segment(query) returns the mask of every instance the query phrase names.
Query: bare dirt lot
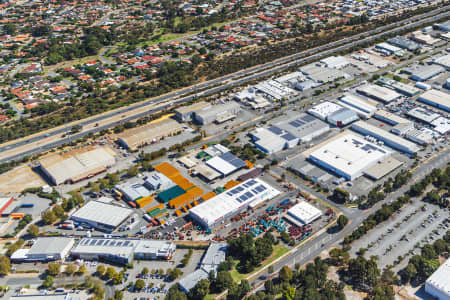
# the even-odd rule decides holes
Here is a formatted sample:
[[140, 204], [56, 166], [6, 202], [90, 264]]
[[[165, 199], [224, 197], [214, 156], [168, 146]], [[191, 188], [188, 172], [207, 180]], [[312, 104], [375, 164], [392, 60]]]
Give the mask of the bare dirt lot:
[[31, 167], [27, 166], [23, 166], [8, 172], [4, 174], [0, 175], [0, 193], [17, 193], [27, 188], [44, 186], [46, 184], [44, 180], [36, 173], [32, 171]]

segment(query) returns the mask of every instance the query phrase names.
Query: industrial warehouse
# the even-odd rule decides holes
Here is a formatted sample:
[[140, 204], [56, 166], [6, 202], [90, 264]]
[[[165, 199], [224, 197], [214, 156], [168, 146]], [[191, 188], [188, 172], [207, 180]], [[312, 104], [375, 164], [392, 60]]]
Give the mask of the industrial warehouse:
[[450, 112], [450, 95], [447, 93], [438, 90], [432, 89], [428, 91], [427, 91], [421, 95], [418, 99], [420, 101], [443, 110]]
[[216, 226], [226, 219], [249, 207], [255, 207], [267, 200], [271, 199], [279, 195], [281, 191], [279, 191], [260, 179], [250, 179], [222, 193], [195, 207], [189, 210], [189, 215], [204, 227], [210, 229]]
[[118, 142], [124, 147], [131, 150], [135, 150], [141, 147], [158, 141], [163, 138], [182, 132], [185, 128], [183, 125], [174, 120], [170, 118], [156, 120], [148, 124], [130, 129], [116, 135]]
[[188, 121], [192, 121], [194, 117], [196, 111], [201, 111], [201, 110], [210, 108], [212, 106], [210, 103], [201, 101], [186, 106], [182, 106], [180, 107], [175, 110], [176, 118], [184, 122]]
[[297, 225], [301, 226], [309, 224], [313, 222], [322, 216], [322, 212], [318, 209], [305, 201], [301, 201], [289, 209], [286, 216], [284, 216], [287, 220]]
[[130, 263], [135, 259], [143, 260], [144, 259], [170, 259], [177, 248], [174, 243], [166, 241], [150, 240], [126, 239], [89, 238], [82, 238], [79, 242], [71, 251], [71, 257], [87, 260], [105, 261], [122, 264], [126, 264]]
[[209, 278], [210, 271], [216, 273], [220, 263], [224, 262], [226, 257], [226, 253], [228, 245], [225, 243], [211, 243], [202, 260], [198, 269], [184, 277], [178, 282], [180, 288], [182, 292], [188, 293], [200, 280]]
[[251, 136], [256, 147], [267, 153], [273, 153], [287, 148], [291, 148], [297, 145], [301, 142], [309, 142], [314, 138], [319, 136], [329, 131], [329, 125], [320, 120], [315, 118], [312, 116], [302, 113], [303, 114], [297, 115], [268, 128], [257, 128], [250, 133]]
[[42, 238], [38, 238], [31, 248], [18, 249], [11, 257], [11, 260], [16, 262], [37, 261], [47, 261], [64, 260], [68, 255], [70, 250], [73, 246], [75, 242], [74, 238], [60, 237], [46, 237]]
[[313, 162], [348, 180], [352, 180], [362, 175], [365, 170], [376, 164], [392, 153], [376, 144], [358, 137], [350, 133], [342, 136], [327, 143], [310, 154], [309, 159]]
[[308, 110], [308, 113], [322, 120], [326, 121], [332, 125], [339, 127], [347, 125], [355, 121], [359, 120], [358, 114], [354, 111], [348, 108], [345, 108], [337, 104], [330, 102], [326, 101], [326, 102], [321, 103]]
[[[154, 106], [151, 99], [144, 101], [149, 108], [139, 105], [112, 112], [93, 127], [84, 123], [81, 131], [70, 136], [78, 142], [57, 149], [73, 156], [105, 146], [116, 161], [103, 173], [76, 184], [51, 187], [43, 180], [14, 192], [14, 199], [0, 195], [1, 229], [5, 237], [12, 237], [3, 249], [12, 262], [10, 273], [39, 272], [30, 283], [32, 290], [50, 275], [54, 277], [54, 284], [48, 291], [73, 288], [86, 278], [95, 277], [94, 284], [104, 283], [106, 298], [123, 295], [124, 299], [162, 299], [187, 293], [188, 298], [206, 298], [224, 294], [239, 299], [248, 297], [248, 287], [262, 294], [279, 296], [287, 265], [295, 273], [299, 266], [318, 256], [324, 258], [340, 239], [353, 245], [347, 250], [349, 257], [358, 257], [358, 249], [366, 249], [366, 257], [384, 257], [376, 262], [380, 272], [394, 266], [392, 270], [399, 277], [411, 257], [432, 240], [446, 241], [450, 224], [445, 181], [448, 172], [450, 116], [440, 105], [447, 103], [450, 68], [419, 84], [403, 70], [411, 66], [448, 65], [450, 33], [435, 46], [412, 42], [417, 33], [386, 40], [392, 36], [389, 30], [366, 49], [345, 45], [352, 53], [339, 50], [292, 59], [272, 74], [247, 72], [249, 80], [231, 76], [220, 88], [220, 80], [207, 82], [199, 68], [198, 98], [194, 86], [162, 97], [164, 103]], [[200, 36], [206, 36], [216, 44], [225, 35], [239, 35], [233, 27], [238, 26], [241, 32], [263, 26], [268, 29], [280, 27], [278, 15], [270, 8], [251, 20], [228, 23], [216, 34], [215, 30], [172, 43], [135, 48], [118, 46], [119, 53], [104, 53], [119, 65], [135, 52], [179, 52], [181, 68], [192, 69], [184, 61], [183, 51]], [[374, 286], [354, 285], [358, 278], [342, 278], [333, 274], [331, 279], [339, 286], [353, 284], [354, 290], [334, 289], [336, 297], [374, 294]], [[6, 171], [2, 176], [18, 186], [28, 178], [43, 176], [35, 161], [55, 153], [42, 153], [21, 167], [27, 169], [20, 181], [16, 172]], [[296, 8], [282, 17], [312, 22], [297, 15], [301, 9], [307, 17], [318, 11], [314, 25], [320, 25], [322, 12], [327, 16], [334, 11], [318, 3]], [[366, 7], [367, 2], [354, 2], [332, 6], [339, 13], [354, 5]], [[440, 39], [435, 25], [421, 33], [431, 39]], [[349, 14], [344, 28], [362, 28]], [[447, 253], [436, 243], [435, 251], [441, 263]], [[125, 83], [149, 72], [126, 73]], [[0, 178], [0, 192], [7, 194], [10, 183]], [[438, 3], [432, 16], [447, 17], [440, 10], [445, 4]], [[265, 30], [263, 38], [277, 39], [276, 30]], [[373, 228], [360, 237], [358, 228], [368, 224]], [[443, 283], [439, 278], [429, 284], [439, 289]], [[41, 239], [46, 236], [67, 237], [63, 240]], [[220, 52], [222, 48], [213, 49], [204, 43], [207, 52]], [[338, 273], [346, 272], [348, 265], [336, 267]], [[27, 282], [15, 279], [11, 284], [24, 286]], [[79, 291], [80, 297], [87, 295], [92, 289]], [[292, 288], [300, 289], [298, 282], [289, 282]], [[57, 263], [61, 268], [58, 276], [53, 271]], [[244, 46], [241, 40], [227, 46]], [[100, 72], [107, 65], [98, 60]], [[377, 26], [377, 14], [369, 17]], [[394, 285], [394, 293], [405, 292]], [[149, 84], [160, 82], [151, 76]], [[169, 79], [160, 81], [175, 87]], [[290, 10], [284, 2], [280, 9]], [[138, 89], [136, 96], [148, 91]], [[151, 70], [160, 68], [152, 62]], [[418, 46], [417, 54], [409, 51]], [[146, 54], [135, 58], [143, 61]], [[386, 42], [375, 47], [383, 38]], [[249, 252], [255, 259], [248, 259]]]
[[362, 118], [367, 119], [373, 116], [373, 114], [377, 111], [376, 104], [368, 101], [358, 96], [353, 94], [349, 93], [345, 94], [339, 98], [339, 104], [354, 111]]
[[391, 130], [394, 133], [398, 135], [402, 135], [411, 130], [414, 129], [414, 124], [413, 122], [399, 116], [395, 114], [388, 112], [384, 110], [379, 110], [375, 113], [374, 118], [375, 118], [382, 121], [387, 123], [393, 126]]
[[226, 103], [222, 104], [215, 105], [211, 107], [205, 107], [197, 111], [195, 111], [194, 115], [195, 121], [202, 125], [206, 125], [215, 122], [220, 124], [229, 120], [234, 119], [241, 110], [241, 108], [239, 104], [233, 101], [231, 101]]
[[410, 155], [412, 155], [420, 150], [418, 146], [413, 143], [406, 140], [396, 135], [390, 133], [386, 131], [368, 123], [361, 121], [352, 124], [351, 129], [365, 136], [371, 136], [379, 140], [379, 141], [383, 141], [386, 145], [394, 149], [401, 151]]
[[101, 231], [108, 232], [112, 232], [121, 224], [133, 213], [133, 209], [126, 208], [119, 206], [107, 203], [92, 200], [90, 201], [82, 207], [71, 216], [71, 220], [81, 223], [86, 223], [95, 228]]
[[401, 96], [400, 94], [388, 88], [372, 84], [367, 84], [356, 89], [358, 93], [359, 93], [370, 98], [372, 98], [378, 101], [380, 101], [386, 104], [391, 102], [397, 99]]
[[425, 281], [425, 291], [434, 297], [440, 300], [445, 300], [450, 299], [450, 280], [449, 282], [450, 274], [450, 259], [448, 259]]
[[96, 148], [87, 147], [60, 154], [54, 154], [44, 158], [39, 161], [39, 167], [48, 178], [52, 184], [58, 185], [67, 182], [74, 183], [93, 176], [106, 171], [108, 167], [112, 166], [116, 163], [115, 154], [109, 147], [104, 146]]

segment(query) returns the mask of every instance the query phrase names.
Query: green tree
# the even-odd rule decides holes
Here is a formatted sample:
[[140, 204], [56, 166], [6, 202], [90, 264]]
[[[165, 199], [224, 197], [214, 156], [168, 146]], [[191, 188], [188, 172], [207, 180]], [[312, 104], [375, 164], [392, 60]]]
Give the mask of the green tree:
[[206, 279], [202, 279], [190, 290], [188, 295], [189, 299], [198, 300], [203, 300], [204, 297], [209, 294], [210, 288], [210, 282]]
[[279, 277], [281, 281], [286, 282], [290, 282], [293, 276], [293, 273], [291, 269], [287, 266], [283, 266], [280, 271], [279, 273]]
[[335, 188], [337, 189], [334, 189], [332, 197], [334, 198], [336, 202], [340, 203], [344, 203], [349, 201], [350, 200], [350, 196], [349, 192], [344, 190], [340, 188]]
[[142, 279], [138, 279], [135, 284], [135, 286], [134, 286], [136, 290], [141, 290], [145, 287], [145, 283]]
[[54, 205], [53, 210], [52, 208], [53, 212], [57, 218], [60, 218], [64, 216], [64, 209], [59, 205]]
[[144, 267], [141, 272], [142, 276], [143, 274], [144, 276], [149, 274], [149, 269], [146, 267]]
[[96, 274], [101, 277], [102, 276], [104, 276], [106, 271], [105, 266], [103, 265], [98, 265], [96, 269]]
[[115, 290], [114, 299], [115, 300], [123, 300], [124, 295], [123, 291], [119, 290]]
[[175, 268], [173, 269], [169, 271], [168, 270], [168, 274], [171, 280], [175, 280], [179, 278], [183, 273], [179, 268]]
[[112, 280], [115, 276], [117, 272], [116, 271], [113, 267], [108, 267], [106, 270], [106, 277], [110, 280]]
[[349, 220], [348, 219], [345, 215], [340, 215], [338, 218], [337, 223], [339, 230], [342, 230], [347, 224]]
[[221, 292], [231, 287], [233, 283], [233, 280], [231, 276], [230, 272], [226, 271], [218, 271], [217, 274], [216, 278], [214, 282], [214, 288], [215, 292]]
[[416, 277], [418, 273], [416, 268], [413, 263], [409, 263], [406, 268], [402, 271], [402, 278], [404, 282], [409, 282], [415, 278]]
[[444, 240], [440, 239], [437, 239], [433, 244], [434, 249], [436, 253], [436, 254], [441, 255], [443, 253], [448, 251], [450, 245], [447, 244]]
[[359, 287], [363, 287], [367, 286], [372, 287], [377, 284], [378, 276], [380, 275], [380, 271], [377, 266], [377, 262], [373, 259], [367, 260], [362, 256], [359, 256], [355, 259], [350, 259], [348, 266], [348, 273], [352, 281], [355, 285]]
[[121, 284], [123, 281], [123, 271], [122, 271], [118, 273], [116, 273], [116, 274], [112, 280], [112, 283], [115, 285]]
[[295, 297], [296, 288], [295, 287], [287, 286], [286, 289], [283, 290], [282, 295], [283, 293], [283, 298], [287, 300], [293, 300]]
[[1, 255], [0, 258], [0, 275], [2, 276], [6, 276], [10, 272], [11, 266], [10, 260], [7, 256]]
[[52, 276], [57, 276], [61, 271], [61, 265], [57, 263], [49, 263], [48, 266], [47, 273]]
[[39, 228], [38, 226], [34, 224], [30, 224], [27, 229], [27, 233], [34, 237], [38, 236], [39, 234]]
[[49, 288], [54, 285], [54, 280], [52, 276], [48, 275], [47, 277], [46, 275], [44, 282], [43, 281], [42, 285], [44, 288]]
[[42, 218], [43, 222], [47, 225], [51, 224], [55, 222], [57, 218], [53, 211], [52, 210], [48, 210], [43, 213]]
[[127, 172], [127, 176], [129, 177], [133, 177], [137, 175], [139, 172], [139, 170], [137, 166], [133, 166], [129, 168]]
[[78, 276], [79, 275], [83, 275], [87, 273], [87, 269], [86, 269], [85, 265], [80, 265], [77, 271]]
[[179, 288], [177, 284], [174, 284], [169, 288], [168, 292], [165, 297], [165, 300], [186, 300], [188, 299], [186, 295], [187, 294], [185, 294], [179, 290]]
[[76, 268], [75, 264], [71, 264], [73, 263], [69, 264], [65, 267], [64, 273], [65, 273], [70, 276], [74, 274], [76, 270]]
[[3, 30], [6, 34], [10, 35], [14, 35], [17, 30], [17, 26], [15, 24], [11, 23], [5, 23], [7, 24], [3, 25]]
[[421, 252], [422, 257], [423, 257], [428, 260], [431, 259], [436, 259], [437, 257], [436, 251], [435, 250], [433, 246], [429, 244], [425, 244], [422, 249]]

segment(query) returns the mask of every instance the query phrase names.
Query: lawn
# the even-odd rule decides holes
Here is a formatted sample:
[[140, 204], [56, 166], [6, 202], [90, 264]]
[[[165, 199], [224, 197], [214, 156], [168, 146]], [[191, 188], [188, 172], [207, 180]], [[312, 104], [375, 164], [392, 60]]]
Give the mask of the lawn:
[[[261, 265], [256, 268], [255, 269], [252, 273], [242, 274], [238, 272], [235, 267], [230, 273], [232, 277], [235, 282], [238, 282], [248, 277], [253, 273], [255, 273], [262, 269], [264, 267], [270, 264], [274, 261], [279, 258], [290, 250], [290, 249], [279, 243], [280, 244], [274, 246], [272, 255], [264, 261], [263, 261]], [[235, 264], [235, 266], [236, 266], [238, 262], [236, 259]]]

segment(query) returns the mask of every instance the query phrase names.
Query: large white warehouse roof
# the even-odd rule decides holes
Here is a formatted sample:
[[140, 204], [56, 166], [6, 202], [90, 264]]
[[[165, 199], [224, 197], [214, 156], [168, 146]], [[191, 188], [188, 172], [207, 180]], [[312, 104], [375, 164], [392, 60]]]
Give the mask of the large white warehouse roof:
[[441, 300], [446, 300], [450, 299], [450, 258], [445, 263], [438, 268], [426, 281], [425, 286], [425, 291], [435, 297]]
[[372, 116], [377, 109], [376, 106], [371, 104], [367, 101], [358, 96], [348, 93], [342, 96], [339, 100], [340, 100], [339, 104], [345, 107], [353, 110], [358, 113], [361, 117], [368, 118]]
[[240, 210], [245, 208], [248, 206], [253, 207], [267, 200], [275, 197], [280, 194], [280, 192], [267, 183], [259, 179], [250, 179], [229, 190], [224, 192], [197, 206], [192, 208], [189, 212], [190, 216], [197, 220], [204, 226], [209, 228], [214, 226], [221, 222], [225, 218], [231, 216]]
[[368, 135], [374, 137], [379, 140], [383, 142], [390, 147], [410, 154], [415, 153], [419, 151], [419, 147], [413, 143], [406, 140], [398, 136], [384, 130], [378, 127], [362, 121], [357, 121], [359, 122], [354, 123], [351, 128], [356, 131], [364, 135]]
[[324, 121], [328, 118], [327, 117], [338, 111], [342, 109], [343, 107], [335, 103], [327, 101], [325, 101], [313, 107], [308, 110], [308, 113]]
[[391, 152], [373, 143], [358, 137], [352, 134], [347, 134], [337, 139], [333, 140], [317, 150], [311, 153], [309, 158], [314, 162], [347, 179], [352, 180], [362, 175], [363, 171], [380, 161], [385, 157], [389, 156]]
[[372, 84], [368, 84], [357, 88], [357, 90], [359, 93], [364, 95], [386, 103], [392, 102], [401, 96], [400, 94], [388, 88]]
[[107, 167], [112, 166], [115, 162], [114, 152], [107, 146], [95, 148], [88, 147], [61, 154], [55, 154], [44, 158], [39, 161], [41, 168], [48, 177], [56, 184], [60, 184], [66, 181], [71, 180], [75, 182], [104, 171]]
[[113, 229], [120, 225], [126, 218], [132, 214], [133, 210], [131, 209], [96, 201], [92, 200], [82, 207], [71, 216], [71, 218], [77, 221], [83, 222], [87, 222], [94, 226], [102, 226], [103, 225], [112, 229]]
[[450, 94], [438, 90], [432, 89], [431, 89], [422, 94], [418, 99], [418, 100], [423, 102], [437, 107], [447, 111], [450, 111]]
[[301, 222], [304, 224], [309, 224], [311, 223], [322, 215], [322, 212], [318, 209], [305, 201], [302, 201], [292, 207], [287, 211], [288, 215]]

